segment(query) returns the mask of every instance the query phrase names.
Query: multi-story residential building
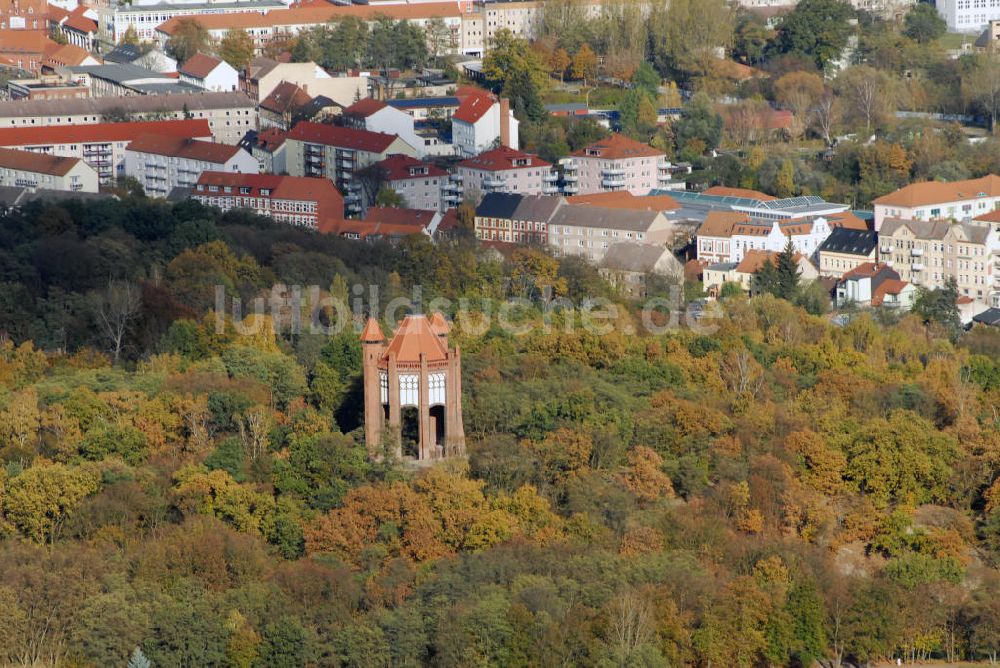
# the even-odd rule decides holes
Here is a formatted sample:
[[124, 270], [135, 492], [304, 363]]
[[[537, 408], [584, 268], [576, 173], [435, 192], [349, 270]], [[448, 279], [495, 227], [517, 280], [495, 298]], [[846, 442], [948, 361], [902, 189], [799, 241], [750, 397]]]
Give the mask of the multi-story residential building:
[[885, 220], [889, 218], [908, 220], [928, 220], [947, 219], [966, 221], [994, 210], [1000, 208], [1000, 176], [988, 175], [982, 178], [952, 182], [924, 182], [911, 184], [874, 200], [875, 230], [879, 232]]
[[[255, 104], [241, 92], [203, 92], [198, 94], [172, 95], [145, 95], [141, 96], [46, 100], [24, 100], [0, 102], [0, 128], [36, 128], [57, 125], [83, 125], [103, 123], [110, 116], [122, 115], [127, 118], [157, 117], [166, 120], [205, 120], [211, 130], [210, 138], [219, 143], [237, 144], [249, 130], [257, 128]], [[188, 135], [200, 139], [204, 135]]]
[[[504, 0], [496, 2], [476, 0], [478, 1], [464, 3], [462, 18], [461, 47], [463, 53], [469, 55], [482, 55], [488, 50], [495, 35], [499, 30], [506, 29], [518, 36], [529, 40], [534, 38], [545, 0]], [[586, 0], [577, 4], [576, 8], [588, 19], [600, 19], [602, 12], [602, 0]]]
[[519, 146], [519, 123], [510, 108], [509, 99], [498, 98], [484, 91], [467, 96], [452, 116], [452, 136], [456, 154], [466, 158], [478, 155], [498, 145], [516, 150]]
[[557, 197], [503, 193], [493, 193], [485, 196], [476, 209], [474, 223], [476, 237], [481, 240], [508, 243], [544, 246], [548, 244], [549, 237], [548, 232], [549, 222], [560, 208], [567, 205], [563, 198]]
[[[355, 4], [347, 5], [326, 3], [275, 9], [268, 11], [216, 14], [205, 13], [193, 17], [214, 39], [220, 39], [230, 30], [245, 30], [251, 38], [258, 53], [262, 52], [272, 40], [293, 37], [302, 31], [350, 17], [360, 19], [373, 26], [382, 16], [395, 20], [405, 20], [423, 30], [431, 21], [438, 19], [443, 22], [454, 46], [447, 45], [446, 52], [459, 52], [462, 18], [461, 9], [458, 2], [453, 0], [449, 2], [423, 2], [384, 4]], [[163, 45], [177, 27], [180, 17], [164, 17], [160, 24], [154, 24], [155, 35], [149, 35]]]
[[261, 129], [274, 128], [287, 131], [293, 126], [302, 112], [312, 102], [312, 98], [301, 88], [292, 82], [283, 82], [272, 90], [268, 96], [260, 102], [258, 123]]
[[[126, 147], [133, 141], [144, 135], [153, 134], [184, 138], [211, 139], [211, 134], [207, 120], [173, 120], [50, 126], [30, 128], [0, 128], [0, 147], [20, 149], [48, 155], [81, 159], [96, 170], [100, 184], [104, 184], [126, 175], [124, 161]], [[76, 102], [74, 99], [60, 102]]]
[[770, 220], [754, 219], [744, 212], [734, 211], [710, 211], [697, 231], [696, 244], [698, 259], [710, 262], [740, 262], [748, 250], [782, 251], [790, 240], [797, 252], [811, 259], [830, 235], [832, 228], [825, 218]]
[[663, 152], [621, 134], [615, 133], [571, 154], [560, 162], [563, 169], [564, 193], [569, 194], [584, 194], [626, 190], [637, 195], [644, 195], [670, 181], [670, 165]]
[[230, 64], [218, 57], [202, 53], [197, 53], [177, 68], [180, 80], [208, 91], [235, 91], [239, 89], [239, 73]]
[[355, 214], [360, 213], [364, 206], [361, 181], [355, 179], [355, 172], [366, 168], [394, 154], [417, 157], [416, 149], [397, 136], [349, 128], [310, 122], [299, 122], [286, 136], [286, 163], [289, 174], [296, 176], [310, 176], [327, 178], [334, 182], [345, 195], [345, 206], [348, 213]]
[[287, 5], [279, 0], [211, 0], [207, 2], [137, 2], [120, 5], [101, 14], [100, 29], [102, 38], [113, 44], [117, 44], [130, 27], [134, 28], [139, 39], [143, 41], [151, 41], [157, 37], [156, 30], [162, 23], [187, 17], [230, 16], [243, 14], [261, 16], [273, 11], [286, 9]]
[[286, 173], [285, 144], [286, 132], [275, 128], [261, 129], [257, 134], [250, 133], [241, 145], [250, 152], [257, 159], [260, 173], [281, 174]]
[[0, 148], [0, 186], [27, 188], [31, 190], [39, 189], [94, 193], [98, 192], [98, 177], [96, 171], [81, 159], [42, 154], [26, 151]]
[[991, 20], [1000, 20], [1000, 5], [990, 0], [936, 0], [936, 5], [938, 12], [945, 21], [950, 32], [973, 33], [982, 31]]
[[672, 240], [675, 228], [663, 213], [653, 211], [608, 209], [592, 206], [576, 206], [568, 205], [557, 208], [548, 225], [548, 243], [554, 252], [561, 255], [581, 255], [593, 262], [600, 262], [611, 245], [620, 242], [631, 242], [664, 246]]
[[366, 97], [343, 110], [343, 119], [346, 126], [369, 131], [396, 135], [418, 150], [418, 157], [425, 157], [428, 153], [428, 147], [425, 147], [425, 139], [416, 133], [413, 117], [408, 114], [389, 105], [382, 101]]
[[460, 203], [462, 196], [462, 186], [459, 177], [453, 176], [443, 169], [431, 163], [421, 161], [405, 155], [393, 155], [375, 164], [384, 185], [402, 196], [407, 207], [418, 210], [443, 211]]
[[559, 190], [556, 184], [558, 176], [552, 169], [552, 165], [536, 156], [505, 147], [499, 147], [458, 163], [456, 173], [463, 183], [465, 195], [477, 201], [481, 197], [490, 193], [503, 192], [530, 195], [557, 194]]
[[176, 188], [193, 188], [202, 172], [209, 171], [233, 173], [258, 173], [259, 165], [256, 158], [239, 146], [220, 144], [173, 136], [149, 134], [137, 138], [125, 148], [125, 174], [135, 178], [142, 184], [146, 194], [152, 197], [165, 197]]
[[206, 205], [217, 206], [225, 211], [234, 208], [250, 209], [260, 215], [269, 216], [280, 222], [317, 229], [324, 221], [341, 219], [343, 215], [343, 198], [329, 179], [319, 178], [221, 172], [202, 172], [190, 196]]
[[1000, 233], [990, 225], [970, 222], [954, 223], [944, 220], [902, 220], [890, 218], [883, 220], [879, 236], [879, 257], [901, 275], [901, 280], [929, 288], [942, 287], [948, 278], [955, 279], [959, 292], [981, 302], [996, 306], [1000, 297], [1000, 270], [997, 266], [1000, 255]]
[[878, 239], [875, 231], [865, 230], [859, 230], [841, 227], [833, 229], [831, 233], [821, 245], [818, 252], [818, 262], [820, 275], [826, 277], [839, 277], [863, 264], [875, 262], [877, 258]]

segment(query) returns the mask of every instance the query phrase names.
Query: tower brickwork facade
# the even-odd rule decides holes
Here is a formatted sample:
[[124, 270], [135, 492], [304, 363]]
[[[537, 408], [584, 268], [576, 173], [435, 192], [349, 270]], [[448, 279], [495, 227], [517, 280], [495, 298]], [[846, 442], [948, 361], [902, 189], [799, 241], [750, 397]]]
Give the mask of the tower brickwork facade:
[[[465, 454], [465, 440], [461, 408], [461, 357], [458, 348], [448, 349], [449, 325], [439, 312], [429, 317], [422, 314], [407, 315], [387, 342], [376, 320], [370, 317], [361, 335], [364, 379], [365, 441], [371, 458], [381, 458], [386, 443], [392, 443], [398, 457], [408, 457], [419, 461], [440, 459]], [[415, 425], [404, 425], [404, 412], [416, 414]], [[412, 436], [412, 442], [405, 440], [406, 435]], [[404, 426], [415, 427], [404, 431]]]

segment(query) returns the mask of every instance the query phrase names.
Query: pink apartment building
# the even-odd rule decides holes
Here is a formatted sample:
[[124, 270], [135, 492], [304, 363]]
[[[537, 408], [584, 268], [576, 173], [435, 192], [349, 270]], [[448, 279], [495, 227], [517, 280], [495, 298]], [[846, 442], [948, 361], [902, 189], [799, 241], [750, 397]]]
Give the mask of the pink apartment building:
[[647, 145], [616, 133], [575, 152], [561, 162], [563, 169], [564, 193], [569, 194], [587, 194], [614, 191], [627, 191], [635, 195], [644, 195], [670, 181], [670, 165], [664, 153]]
[[463, 183], [465, 195], [473, 195], [477, 202], [485, 195], [498, 192], [529, 195], [557, 194], [560, 190], [556, 184], [558, 176], [552, 169], [552, 165], [536, 156], [503, 146], [458, 163], [456, 172]]

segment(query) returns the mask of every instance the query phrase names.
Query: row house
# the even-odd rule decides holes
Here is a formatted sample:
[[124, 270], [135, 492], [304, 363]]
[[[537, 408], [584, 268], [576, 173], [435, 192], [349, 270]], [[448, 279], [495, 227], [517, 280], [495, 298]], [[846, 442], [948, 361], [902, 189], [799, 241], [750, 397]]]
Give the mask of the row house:
[[456, 206], [462, 201], [462, 188], [461, 177], [450, 174], [444, 169], [433, 164], [405, 155], [393, 155], [375, 164], [375, 168], [379, 171], [379, 176], [384, 185], [402, 196], [406, 206], [412, 209], [443, 212], [448, 209]]
[[872, 263], [877, 260], [877, 252], [878, 242], [877, 233], [872, 230], [860, 230], [841, 227], [833, 230], [828, 238], [821, 244], [818, 254], [818, 263], [820, 275], [826, 277], [839, 277], [863, 264]]
[[1000, 233], [988, 224], [966, 222], [954, 223], [944, 220], [912, 220], [884, 219], [879, 236], [879, 257], [897, 272], [902, 280], [930, 289], [942, 287], [948, 278], [954, 278], [960, 293], [986, 304], [997, 305], [1000, 300]]
[[7, 149], [3, 148], [0, 152], [0, 186], [26, 188], [32, 191], [39, 189], [93, 193], [98, 192], [98, 179], [97, 172], [80, 158], [40, 154], [28, 151]]
[[158, 27], [165, 23], [191, 17], [202, 19], [213, 17], [245, 16], [263, 16], [271, 12], [284, 9], [288, 6], [279, 0], [222, 0], [205, 2], [149, 2], [122, 4], [115, 7], [109, 12], [102, 14], [101, 28], [103, 37], [110, 43], [118, 43], [131, 26], [140, 40], [146, 42], [156, 39]]
[[886, 220], [890, 218], [906, 220], [953, 220], [965, 222], [1000, 208], [1000, 176], [990, 174], [981, 178], [951, 182], [924, 182], [911, 184], [874, 200], [875, 230], [879, 231]]
[[[165, 120], [205, 120], [211, 132], [209, 138], [219, 143], [238, 144], [249, 130], [257, 130], [256, 105], [245, 95], [239, 92], [202, 92], [197, 94], [151, 95], [139, 95], [123, 97], [95, 97], [72, 99], [30, 99], [11, 101], [0, 101], [0, 128], [36, 128], [57, 125], [81, 125], [101, 124], [109, 114], [122, 113], [129, 117], [137, 118], [153, 116]], [[200, 139], [203, 135], [188, 135]]]
[[350, 214], [358, 214], [364, 209], [362, 179], [355, 179], [355, 173], [379, 162], [394, 154], [417, 157], [416, 149], [397, 136], [357, 129], [310, 122], [300, 122], [286, 134], [286, 165], [290, 175], [328, 178], [334, 182], [344, 195], [346, 211]]
[[485, 196], [476, 209], [474, 221], [476, 237], [483, 241], [544, 246], [548, 245], [549, 239], [548, 231], [550, 222], [558, 210], [566, 204], [564, 198], [532, 195], [519, 195], [507, 193], [492, 193]]
[[677, 230], [663, 213], [656, 211], [609, 209], [592, 206], [579, 206], [567, 205], [557, 209], [548, 226], [548, 243], [555, 253], [561, 255], [579, 255], [598, 264], [612, 245], [621, 242], [632, 242], [669, 247]]
[[[769, 263], [777, 265], [779, 253], [775, 251], [753, 249], [747, 251], [739, 262], [724, 262], [709, 264], [702, 272], [704, 289], [710, 297], [718, 297], [724, 284], [729, 283], [739, 285], [742, 291], [752, 296], [759, 294], [760, 290], [757, 280], [757, 274]], [[808, 258], [797, 252], [794, 257], [801, 281], [810, 281], [818, 278], [818, 271]]]
[[252, 210], [259, 215], [272, 217], [277, 222], [318, 229], [323, 221], [343, 218], [343, 199], [332, 183], [326, 178], [299, 177], [264, 174], [247, 174], [209, 171], [201, 174], [190, 196], [207, 206], [216, 206], [225, 211], [236, 208]]
[[667, 161], [665, 153], [621, 134], [615, 133], [606, 138], [593, 143], [571, 154], [560, 162], [563, 172], [563, 192], [569, 195], [595, 193], [611, 191], [626, 191], [638, 195], [645, 195], [670, 181], [671, 164]]
[[699, 259], [714, 263], [724, 262], [739, 263], [749, 250], [781, 252], [790, 240], [795, 250], [811, 259], [830, 235], [832, 229], [826, 218], [769, 220], [760, 220], [738, 211], [710, 211], [696, 233], [696, 252]]
[[332, 75], [314, 62], [282, 62], [263, 56], [258, 56], [240, 73], [239, 86], [244, 93], [255, 101], [264, 101], [280, 85], [287, 83], [297, 86], [310, 97], [326, 96], [341, 108], [346, 108], [356, 99], [368, 97], [368, 76]]
[[128, 145], [125, 152], [125, 173], [139, 180], [148, 196], [155, 197], [165, 197], [176, 188], [193, 188], [202, 172], [209, 171], [236, 173], [258, 173], [259, 165], [253, 155], [238, 146], [201, 141], [184, 137], [150, 134], [139, 137]]
[[477, 200], [481, 197], [493, 193], [510, 193], [528, 195], [557, 194], [559, 190], [556, 184], [558, 176], [552, 169], [552, 165], [536, 156], [507, 147], [502, 146], [459, 162], [456, 167], [456, 173], [463, 183], [465, 195]]
[[[0, 128], [0, 147], [12, 148], [50, 155], [82, 159], [96, 171], [100, 184], [107, 184], [125, 175], [125, 154], [127, 146], [140, 137], [152, 134], [184, 138], [211, 140], [211, 132], [207, 121], [203, 120], [173, 120], [54, 126], [30, 128]], [[74, 99], [62, 102], [76, 102]]]

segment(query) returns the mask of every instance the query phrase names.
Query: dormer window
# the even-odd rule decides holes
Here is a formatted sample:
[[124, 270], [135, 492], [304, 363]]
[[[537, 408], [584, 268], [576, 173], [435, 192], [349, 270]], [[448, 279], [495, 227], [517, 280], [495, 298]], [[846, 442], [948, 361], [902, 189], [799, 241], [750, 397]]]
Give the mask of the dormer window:
[[260, 191], [260, 195], [264, 197], [269, 197], [270, 195], [270, 189], [266, 188], [261, 188]]

